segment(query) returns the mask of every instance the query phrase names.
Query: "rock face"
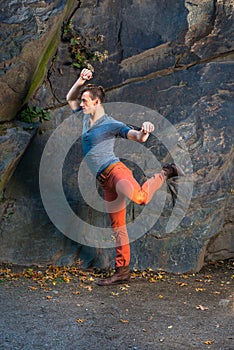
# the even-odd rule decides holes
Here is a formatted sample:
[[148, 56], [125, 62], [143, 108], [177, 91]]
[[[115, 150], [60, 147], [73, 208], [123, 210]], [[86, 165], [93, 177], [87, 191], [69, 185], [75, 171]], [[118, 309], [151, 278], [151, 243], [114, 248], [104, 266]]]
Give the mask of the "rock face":
[[[166, 228], [173, 211], [171, 196], [164, 187], [165, 205], [160, 216], [144, 236], [132, 242], [131, 267], [142, 269], [149, 267], [175, 272], [198, 271], [206, 261], [229, 258], [234, 256], [233, 219], [233, 82], [232, 76], [234, 67], [233, 34], [234, 1], [230, 0], [156, 1], [103, 1], [89, 0], [79, 2], [70, 15], [74, 28], [84, 36], [91, 33], [104, 35], [104, 43], [96, 46], [98, 50], [109, 50], [109, 59], [103, 63], [94, 62], [95, 74], [93, 81], [106, 87], [108, 102], [137, 104], [159, 113], [173, 128], [165, 130], [157, 123], [158, 133], [150, 138], [146, 146], [160, 163], [170, 161], [179, 156], [183, 166], [187, 167], [182, 151], [186, 148], [191, 160], [192, 170], [188, 171], [186, 179], [193, 182], [192, 196], [188, 208], [179, 225], [169, 232]], [[64, 106], [66, 93], [80, 72], [70, 65], [72, 61], [68, 48], [68, 42], [61, 40], [56, 55], [40, 88], [31, 96], [30, 103], [51, 109], [52, 120], [42, 125], [39, 133], [30, 145], [5, 191], [5, 198], [1, 205], [2, 211], [0, 260], [23, 264], [42, 263], [68, 264], [80, 258], [85, 266], [107, 267], [114, 263], [114, 250], [87, 246], [73, 241], [61, 233], [51, 222], [45, 211], [40, 195], [38, 178], [41, 155], [52, 131], [70, 116], [69, 108]], [[97, 228], [107, 221], [106, 216], [90, 207], [82, 198], [77, 186], [77, 171], [82, 160], [79, 141], [71, 149], [65, 160], [63, 171], [64, 192], [69, 203], [78, 216], [85, 222], [91, 222]], [[142, 181], [150, 166], [147, 162], [139, 169], [137, 165], [141, 163], [142, 155], [128, 150], [126, 157], [138, 180]], [[41, 3], [41, 13], [51, 22], [54, 13], [64, 19], [66, 9], [63, 1], [47, 5]], [[28, 46], [27, 39], [17, 49], [6, 51], [8, 56], [2, 56], [3, 67], [8, 67], [6, 62], [17, 62], [20, 68], [22, 53]], [[18, 100], [12, 99], [11, 112], [6, 115], [6, 105], [2, 108], [4, 121], [10, 119], [20, 107], [22, 96]], [[27, 95], [32, 77], [36, 71], [35, 64], [26, 76], [22, 76], [23, 96]], [[130, 202], [128, 206], [128, 221], [142, 215], [142, 208]], [[17, 11], [21, 11], [21, 21], [25, 26], [28, 20], [27, 15], [34, 6], [25, 4], [25, 10], [17, 4]], [[164, 140], [169, 140], [174, 127], [178, 133], [177, 142], [173, 149], [166, 148]], [[12, 63], [2, 76], [1, 84], [5, 88], [7, 74], [13, 72]], [[43, 27], [49, 46], [53, 26]], [[140, 121], [130, 112], [129, 123], [138, 126]], [[15, 19], [7, 11], [3, 23], [9, 23]], [[15, 34], [11, 34], [6, 40], [11, 40], [12, 48], [16, 46]], [[176, 214], [180, 215], [180, 203], [177, 197]], [[125, 116], [120, 113], [117, 118], [125, 121]], [[181, 184], [171, 182], [171, 189]], [[15, 24], [9, 27], [15, 33]], [[28, 31], [34, 21], [29, 21]], [[30, 34], [30, 41], [36, 39]], [[51, 6], [57, 8], [53, 12]], [[41, 50], [40, 61], [43, 55]]]
[[36, 125], [32, 125], [31, 128], [26, 124], [18, 122], [16, 123], [7, 123], [3, 124], [1, 128], [0, 143], [1, 147], [0, 162], [1, 166], [0, 173], [0, 194], [4, 190], [7, 184], [7, 181], [9, 181], [21, 158], [29, 144], [32, 138], [36, 132]]
[[1, 38], [0, 61], [0, 88], [1, 92], [0, 99], [0, 121], [7, 121], [13, 119], [16, 114], [32, 93], [39, 85], [43, 79], [48, 61], [55, 52], [59, 38], [60, 28], [67, 9], [66, 1], [58, 0], [46, 2], [47, 1], [11, 1], [1, 5], [0, 23]]

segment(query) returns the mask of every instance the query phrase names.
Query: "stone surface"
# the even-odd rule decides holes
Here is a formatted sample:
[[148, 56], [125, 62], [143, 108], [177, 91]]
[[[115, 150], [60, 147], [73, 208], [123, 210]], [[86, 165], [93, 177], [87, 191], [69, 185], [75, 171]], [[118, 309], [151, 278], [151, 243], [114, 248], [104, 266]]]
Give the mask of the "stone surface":
[[0, 121], [5, 121], [12, 120], [21, 107], [40, 84], [44, 77], [48, 61], [56, 50], [63, 18], [65, 16], [68, 2], [64, 0], [47, 1], [23, 1], [12, 1], [1, 4], [0, 23], [0, 38], [1, 42], [0, 55], [0, 88], [1, 92], [0, 99]]
[[7, 183], [10, 179], [16, 168], [21, 158], [36, 132], [36, 125], [29, 125], [24, 123], [17, 122], [13, 123], [8, 122], [1, 125], [0, 132], [0, 144], [1, 148], [0, 159], [0, 193], [2, 193], [6, 187]]
[[[157, 137], [152, 135], [146, 146], [160, 163], [171, 161], [176, 156], [181, 155], [181, 162], [186, 169], [187, 163], [183, 156], [183, 146], [188, 149], [193, 168], [192, 173], [187, 170], [187, 179], [193, 179], [193, 193], [189, 207], [180, 224], [171, 232], [165, 230], [173, 212], [172, 199], [169, 191], [163, 190], [166, 197], [165, 207], [155, 225], [142, 237], [132, 243], [131, 267], [143, 269], [149, 267], [176, 272], [197, 271], [208, 261], [233, 257], [233, 84], [233, 14], [234, 2], [221, 0], [191, 1], [124, 1], [120, 4], [116, 1], [107, 0], [101, 1], [88, 0], [79, 2], [71, 16], [74, 27], [84, 35], [98, 33], [104, 35], [104, 42], [97, 49], [110, 51], [107, 62], [93, 64], [95, 68], [94, 82], [106, 86], [108, 102], [124, 102], [141, 105], [158, 112], [178, 131], [178, 141], [174, 149], [167, 149], [163, 140], [169, 140], [171, 129], [162, 132], [163, 126], [156, 124]], [[41, 263], [70, 263], [79, 258], [83, 261], [83, 266], [93, 266], [106, 267], [114, 264], [114, 249], [91, 248], [72, 241], [57, 230], [50, 221], [41, 202], [38, 181], [39, 166], [42, 152], [51, 134], [70, 114], [69, 107], [64, 107], [66, 93], [80, 72], [72, 67], [67, 42], [61, 40], [57, 52], [57, 59], [52, 61], [47, 76], [40, 88], [31, 98], [29, 103], [52, 109], [52, 121], [41, 125], [41, 134], [37, 135], [27, 151], [5, 192], [5, 200], [1, 205], [2, 216], [1, 229], [2, 245], [0, 249], [0, 260], [24, 264]], [[82, 158], [80, 146], [77, 142], [68, 154], [63, 171], [64, 192], [68, 201], [75, 211], [84, 221], [100, 226], [109, 221], [104, 214], [87, 207], [77, 187], [77, 171]], [[140, 182], [144, 180], [143, 172], [147, 174], [154, 170], [147, 161], [141, 172], [137, 165], [142, 161], [142, 155], [127, 149], [126, 159]], [[131, 203], [128, 207], [128, 221], [142, 214], [142, 208]], [[130, 113], [129, 122], [137, 127], [141, 119]], [[176, 215], [180, 215], [180, 202], [178, 198]], [[179, 185], [175, 182], [171, 182], [171, 189]], [[121, 114], [117, 116], [122, 121], [126, 116]], [[144, 224], [150, 219], [146, 215]], [[53, 181], [52, 168], [50, 176]]]

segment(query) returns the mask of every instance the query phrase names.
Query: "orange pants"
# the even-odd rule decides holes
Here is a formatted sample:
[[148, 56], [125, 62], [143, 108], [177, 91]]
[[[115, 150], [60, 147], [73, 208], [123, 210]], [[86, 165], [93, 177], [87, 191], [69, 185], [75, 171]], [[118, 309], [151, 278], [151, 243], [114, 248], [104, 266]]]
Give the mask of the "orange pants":
[[116, 242], [116, 267], [124, 266], [128, 266], [130, 262], [130, 248], [128, 235], [126, 225], [126, 197], [138, 204], [147, 204], [152, 198], [155, 192], [161, 187], [164, 182], [164, 176], [160, 173], [156, 174], [145, 182], [141, 187], [133, 176], [132, 171], [121, 162], [118, 162], [112, 169], [101, 185], [104, 192], [104, 198], [106, 202], [106, 206], [111, 222], [111, 226], [115, 236]]

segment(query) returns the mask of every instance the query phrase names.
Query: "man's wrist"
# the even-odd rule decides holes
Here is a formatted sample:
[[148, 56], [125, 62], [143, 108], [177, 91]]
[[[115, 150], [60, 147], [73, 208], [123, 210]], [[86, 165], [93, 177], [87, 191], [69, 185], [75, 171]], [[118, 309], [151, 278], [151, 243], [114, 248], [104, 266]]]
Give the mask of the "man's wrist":
[[77, 81], [78, 83], [82, 83], [82, 85], [85, 83], [86, 79], [85, 79], [80, 76]]
[[150, 134], [149, 132], [146, 133], [142, 131], [140, 131], [141, 135], [140, 133], [140, 138], [141, 142], [146, 142]]

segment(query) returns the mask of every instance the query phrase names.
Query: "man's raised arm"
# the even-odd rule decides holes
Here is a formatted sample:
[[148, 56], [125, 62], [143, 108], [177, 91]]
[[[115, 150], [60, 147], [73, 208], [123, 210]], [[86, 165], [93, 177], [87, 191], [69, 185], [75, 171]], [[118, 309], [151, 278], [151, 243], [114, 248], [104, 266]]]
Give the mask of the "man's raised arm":
[[76, 110], [79, 107], [80, 103], [78, 99], [80, 90], [82, 86], [86, 81], [91, 79], [92, 77], [92, 73], [88, 68], [87, 70], [86, 68], [82, 70], [79, 77], [69, 91], [66, 96], [66, 99], [72, 110]]

